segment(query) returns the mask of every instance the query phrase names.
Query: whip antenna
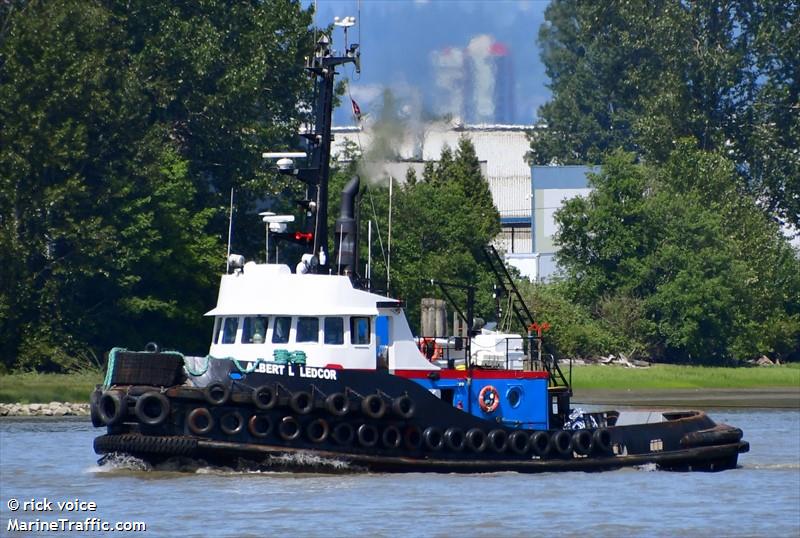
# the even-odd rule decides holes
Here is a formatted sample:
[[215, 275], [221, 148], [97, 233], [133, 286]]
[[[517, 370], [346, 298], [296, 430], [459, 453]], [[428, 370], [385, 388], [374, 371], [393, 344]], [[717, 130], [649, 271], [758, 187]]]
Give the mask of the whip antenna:
[[234, 187], [231, 188], [230, 201], [229, 223], [228, 238], [227, 252], [226, 263], [226, 274], [229, 272], [230, 268], [231, 246], [232, 232], [233, 212], [234, 192]]

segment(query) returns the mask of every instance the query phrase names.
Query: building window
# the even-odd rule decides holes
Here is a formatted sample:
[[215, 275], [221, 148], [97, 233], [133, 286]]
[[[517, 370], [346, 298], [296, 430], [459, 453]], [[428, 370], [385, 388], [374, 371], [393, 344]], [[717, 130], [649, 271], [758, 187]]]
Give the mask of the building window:
[[223, 344], [231, 344], [235, 343], [236, 339], [236, 335], [238, 328], [239, 317], [227, 317], [224, 321], [222, 328], [223, 332], [221, 342]]
[[243, 325], [242, 343], [255, 344], [259, 344], [264, 343], [268, 324], [268, 317], [245, 317]]
[[315, 317], [299, 317], [297, 321], [296, 342], [299, 343], [305, 342], [310, 343], [317, 343], [319, 340], [319, 319]]
[[352, 317], [350, 320], [350, 325], [351, 343], [355, 345], [364, 345], [370, 343], [370, 317]]
[[504, 224], [499, 235], [495, 239], [494, 244], [507, 254], [532, 253], [533, 249], [532, 237], [530, 224], [523, 225], [515, 223], [513, 224]]
[[282, 316], [275, 318], [274, 323], [272, 337], [272, 342], [281, 344], [289, 342], [289, 338], [291, 323], [291, 317]]
[[343, 318], [329, 318], [324, 318], [324, 343], [330, 345], [342, 345], [344, 341], [343, 333], [344, 331], [344, 322]]

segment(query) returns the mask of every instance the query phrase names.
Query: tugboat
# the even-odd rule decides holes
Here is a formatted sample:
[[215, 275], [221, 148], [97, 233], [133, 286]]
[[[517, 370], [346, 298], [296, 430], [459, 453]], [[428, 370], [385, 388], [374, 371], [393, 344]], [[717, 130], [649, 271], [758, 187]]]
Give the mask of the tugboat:
[[[307, 184], [307, 199], [301, 203], [310, 216], [305, 231], [285, 232], [288, 219], [266, 215], [267, 228], [305, 245], [306, 252], [294, 268], [284, 264], [246, 262], [241, 256], [229, 255], [227, 272], [221, 277], [217, 305], [205, 315], [215, 318], [208, 356], [194, 357], [148, 345], [144, 351], [110, 350], [105, 380], [91, 395], [92, 423], [107, 430], [93, 441], [96, 454], [127, 453], [153, 464], [179, 457], [227, 467], [317, 471], [342, 468], [383, 472], [500, 472], [600, 471], [651, 464], [665, 470], [714, 471], [736, 468], [738, 454], [749, 451], [740, 429], [716, 423], [703, 412], [636, 413], [612, 411], [583, 413], [570, 407], [572, 389], [557, 360], [542, 355], [542, 326], [534, 322], [496, 250], [488, 246], [486, 258], [498, 279], [500, 290], [515, 297], [511, 305], [522, 330], [517, 336], [478, 329], [470, 300], [461, 318], [466, 326], [465, 336], [449, 339], [414, 339], [400, 301], [369, 291], [358, 277], [358, 227], [355, 208], [360, 179], [354, 178], [343, 188], [341, 214], [335, 225], [333, 257], [329, 255], [327, 213], [332, 108], [336, 67], [352, 62], [359, 69], [359, 46], [354, 44], [337, 54], [324, 34], [304, 68], [315, 78], [316, 100], [314, 127], [305, 133], [309, 166], [295, 169], [292, 159], [306, 154], [264, 154], [278, 159], [278, 170]], [[469, 299], [475, 292], [465, 285]]]

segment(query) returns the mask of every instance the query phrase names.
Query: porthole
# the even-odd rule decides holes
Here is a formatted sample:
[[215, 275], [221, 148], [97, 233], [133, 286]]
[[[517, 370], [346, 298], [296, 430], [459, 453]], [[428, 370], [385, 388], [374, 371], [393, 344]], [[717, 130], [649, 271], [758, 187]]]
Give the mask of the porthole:
[[522, 398], [522, 391], [520, 387], [512, 387], [507, 391], [506, 396], [507, 400], [512, 408], [515, 408], [519, 406]]

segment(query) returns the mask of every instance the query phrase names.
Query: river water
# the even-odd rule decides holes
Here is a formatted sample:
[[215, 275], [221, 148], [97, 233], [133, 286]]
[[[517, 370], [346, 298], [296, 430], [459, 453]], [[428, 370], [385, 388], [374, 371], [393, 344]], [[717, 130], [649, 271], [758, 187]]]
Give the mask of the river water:
[[[9, 531], [9, 522], [42, 521], [68, 528], [59, 518], [94, 528], [85, 522], [94, 516], [107, 523], [145, 522], [146, 532], [114, 532], [120, 536], [465, 536], [530, 536], [538, 534], [582, 536], [800, 536], [800, 410], [752, 410], [712, 410], [713, 419], [743, 428], [752, 451], [740, 456], [740, 468], [719, 473], [668, 473], [646, 468], [591, 474], [584, 473], [440, 475], [238, 473], [220, 469], [200, 468], [187, 471], [141, 470], [141, 462], [129, 460], [98, 467], [91, 440], [98, 434], [85, 419], [0, 419], [0, 536], [95, 536], [101, 532], [33, 532]], [[96, 509], [69, 511], [56, 503], [77, 500], [96, 503]], [[52, 511], [46, 506], [25, 507], [24, 501], [52, 501]], [[11, 499], [21, 502], [16, 512], [9, 509]]]

